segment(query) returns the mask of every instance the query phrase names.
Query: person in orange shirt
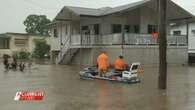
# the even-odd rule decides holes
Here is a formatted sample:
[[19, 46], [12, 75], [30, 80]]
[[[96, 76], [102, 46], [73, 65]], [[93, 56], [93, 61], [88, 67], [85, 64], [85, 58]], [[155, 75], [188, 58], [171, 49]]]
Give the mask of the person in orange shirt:
[[108, 71], [109, 65], [109, 58], [106, 52], [105, 51], [103, 52], [98, 56], [97, 60], [98, 72], [99, 70], [99, 75], [102, 76]]
[[120, 57], [116, 59], [114, 65], [115, 70], [118, 71], [124, 71], [126, 69], [126, 65], [124, 60], [123, 57], [124, 56], [118, 56]]

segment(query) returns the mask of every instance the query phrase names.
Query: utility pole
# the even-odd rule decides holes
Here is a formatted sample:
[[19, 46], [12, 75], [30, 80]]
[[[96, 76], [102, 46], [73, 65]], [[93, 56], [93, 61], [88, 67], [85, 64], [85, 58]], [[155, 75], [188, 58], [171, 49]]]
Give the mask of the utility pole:
[[167, 27], [166, 23], [167, 19], [166, 13], [167, 11], [167, 1], [169, 0], [158, 0], [159, 15], [158, 19], [159, 17], [159, 76], [158, 85], [159, 89], [166, 89], [167, 85], [167, 58], [166, 52], [167, 50], [167, 37], [166, 39], [167, 34], [166, 25]]

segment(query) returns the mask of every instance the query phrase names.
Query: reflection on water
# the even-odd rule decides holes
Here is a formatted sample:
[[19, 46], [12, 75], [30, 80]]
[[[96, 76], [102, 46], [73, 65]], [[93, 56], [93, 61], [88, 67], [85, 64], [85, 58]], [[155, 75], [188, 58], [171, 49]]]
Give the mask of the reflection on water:
[[108, 104], [109, 100], [109, 94], [108, 96], [109, 93], [107, 83], [106, 81], [99, 80], [97, 81], [98, 85], [98, 90], [97, 88], [98, 92], [98, 98], [97, 96], [98, 100], [97, 98], [98, 104], [98, 110], [109, 110], [109, 105], [108, 107], [109, 103]]
[[34, 62], [38, 64], [47, 65], [51, 64], [51, 60], [47, 58], [44, 58], [40, 59], [34, 59]]
[[[0, 89], [0, 110], [18, 110], [22, 109], [27, 110], [38, 110], [42, 109], [51, 110], [191, 110], [195, 109], [195, 104], [194, 106], [195, 98], [195, 67], [179, 66], [172, 66], [168, 68], [168, 89], [165, 91], [161, 91], [157, 89], [158, 70], [156, 66], [149, 67], [145, 67], [145, 72], [141, 79], [143, 81], [139, 84], [129, 84], [117, 83], [100, 80], [80, 80], [78, 73], [82, 68], [75, 66], [49, 65], [45, 65], [35, 64], [36, 69], [32, 68], [31, 72], [27, 71], [22, 72], [18, 71], [8, 71], [5, 75], [3, 65], [0, 65]], [[27, 90], [31, 91], [38, 90], [44, 90], [46, 94], [45, 99], [40, 102], [14, 102], [13, 97], [18, 90]]]

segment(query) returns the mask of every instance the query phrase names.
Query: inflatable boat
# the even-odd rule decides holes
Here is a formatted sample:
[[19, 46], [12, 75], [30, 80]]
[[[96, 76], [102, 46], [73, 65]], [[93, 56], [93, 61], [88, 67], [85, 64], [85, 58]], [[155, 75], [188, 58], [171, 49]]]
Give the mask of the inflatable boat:
[[106, 80], [115, 82], [128, 83], [130, 84], [135, 83], [140, 83], [141, 81], [141, 79], [139, 77], [139, 72], [141, 71], [139, 71], [141, 67], [140, 63], [132, 63], [130, 66], [129, 64], [127, 70], [123, 71], [116, 71], [111, 69], [103, 76], [105, 77], [101, 77], [98, 75], [98, 71], [97, 67], [89, 67], [85, 68], [81, 71], [79, 73], [81, 79], [85, 79], [96, 80], [94, 79], [102, 80]]

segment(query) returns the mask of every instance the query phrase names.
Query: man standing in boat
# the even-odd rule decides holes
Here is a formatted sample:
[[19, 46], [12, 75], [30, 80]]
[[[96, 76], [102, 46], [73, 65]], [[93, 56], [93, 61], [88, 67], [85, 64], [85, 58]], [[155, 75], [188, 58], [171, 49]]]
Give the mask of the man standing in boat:
[[101, 77], [105, 75], [105, 74], [108, 70], [109, 66], [109, 58], [107, 54], [108, 53], [104, 51], [98, 56], [97, 61], [97, 62], [99, 74]]
[[124, 71], [126, 69], [126, 65], [122, 55], [121, 55], [115, 60], [114, 67], [116, 71]]

